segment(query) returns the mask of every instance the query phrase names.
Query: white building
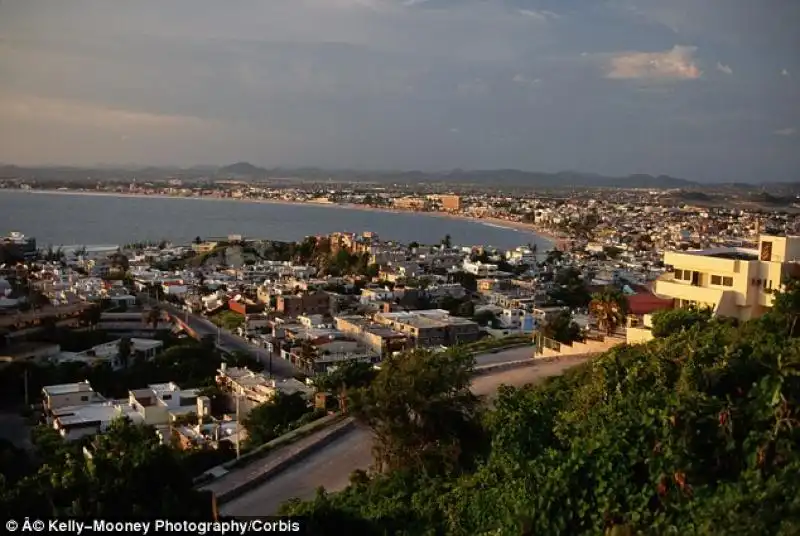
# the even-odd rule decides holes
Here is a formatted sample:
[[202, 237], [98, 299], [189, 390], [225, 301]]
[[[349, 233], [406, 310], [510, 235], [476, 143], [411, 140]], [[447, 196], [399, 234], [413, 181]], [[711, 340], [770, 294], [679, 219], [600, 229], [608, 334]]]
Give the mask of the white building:
[[[99, 399], [91, 400], [91, 388], [81, 387], [83, 394], [79, 392], [80, 402], [75, 405], [58, 407], [51, 410], [52, 425], [67, 441], [104, 432], [115, 419], [126, 417], [136, 424], [153, 425], [163, 438], [169, 437], [169, 430], [172, 422], [179, 416], [198, 413], [198, 389], [182, 390], [172, 382], [163, 384], [154, 384], [143, 389], [131, 390], [127, 400], [107, 400]], [[61, 386], [50, 386], [45, 389], [46, 402], [52, 395], [56, 397], [75, 390], [75, 383]], [[84, 397], [88, 397], [88, 401], [84, 401]]]
[[465, 259], [462, 266], [463, 270], [468, 273], [481, 277], [488, 277], [492, 273], [497, 272], [498, 266], [494, 264], [483, 263], [479, 261], [473, 262], [468, 259]]
[[[58, 363], [81, 362], [91, 365], [96, 365], [102, 363], [109, 363], [115, 370], [123, 367], [120, 357], [120, 349], [121, 339], [102, 344], [81, 352], [62, 352], [52, 359]], [[139, 338], [130, 338], [131, 345], [128, 363], [140, 360], [149, 360], [156, 356], [164, 346], [163, 341], [159, 340]]]
[[96, 403], [106, 400], [100, 394], [95, 392], [87, 380], [83, 382], [46, 386], [42, 389], [45, 409], [52, 411], [64, 407]]

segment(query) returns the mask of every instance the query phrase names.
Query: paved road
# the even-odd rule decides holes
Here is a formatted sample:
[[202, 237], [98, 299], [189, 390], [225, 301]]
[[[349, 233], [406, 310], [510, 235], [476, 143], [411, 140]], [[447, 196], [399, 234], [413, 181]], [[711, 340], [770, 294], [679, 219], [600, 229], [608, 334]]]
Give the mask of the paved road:
[[496, 353], [487, 353], [476, 356], [476, 365], [480, 366], [481, 365], [498, 364], [532, 358], [534, 354], [534, 348], [533, 344], [527, 345], [527, 346], [500, 351]]
[[[363, 429], [357, 429], [339, 438], [313, 455], [250, 492], [221, 507], [223, 515], [242, 517], [273, 515], [282, 504], [292, 498], [312, 499], [320, 486], [329, 491], [338, 491], [347, 486], [351, 473], [357, 469], [368, 470], [372, 460], [370, 432]], [[569, 367], [585, 362], [587, 358], [578, 356], [547, 363], [540, 363], [535, 366], [508, 370], [474, 378], [473, 391], [491, 399], [500, 384], [520, 386], [560, 374]]]
[[[242, 352], [251, 354], [265, 365], [265, 373], [271, 370], [274, 377], [279, 379], [290, 378], [301, 372], [294, 365], [278, 356], [271, 356], [267, 349], [256, 346], [240, 337], [218, 327], [203, 316], [187, 313], [168, 303], [160, 302], [158, 306], [185, 322], [200, 336], [211, 335], [219, 340], [219, 346], [222, 350], [230, 352]], [[142, 299], [147, 300], [146, 295], [140, 295]]]

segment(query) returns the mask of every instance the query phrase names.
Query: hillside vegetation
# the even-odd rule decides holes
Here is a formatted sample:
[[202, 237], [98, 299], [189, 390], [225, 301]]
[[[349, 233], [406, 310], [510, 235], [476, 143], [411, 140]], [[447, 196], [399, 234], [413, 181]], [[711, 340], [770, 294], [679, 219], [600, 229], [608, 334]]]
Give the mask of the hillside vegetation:
[[452, 353], [445, 356], [413, 355], [404, 362], [389, 363], [370, 386], [352, 394], [355, 415], [376, 431], [376, 457], [384, 470], [382, 475], [353, 474], [350, 487], [338, 494], [319, 493], [314, 501], [285, 504], [284, 513], [309, 516], [315, 534], [453, 534], [608, 535], [663, 534], [780, 535], [800, 534], [800, 473], [798, 400], [800, 396], [800, 286], [790, 282], [770, 315], [741, 325], [699, 317], [647, 345], [617, 348], [590, 363], [539, 386], [520, 389], [503, 388], [492, 410], [481, 412], [467, 394], [461, 367], [470, 367], [467, 359]]

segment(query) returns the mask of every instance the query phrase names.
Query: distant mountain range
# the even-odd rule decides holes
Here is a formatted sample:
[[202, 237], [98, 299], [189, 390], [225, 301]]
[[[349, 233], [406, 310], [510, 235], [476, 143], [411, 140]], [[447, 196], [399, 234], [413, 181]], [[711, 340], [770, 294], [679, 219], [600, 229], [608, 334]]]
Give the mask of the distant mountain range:
[[274, 179], [321, 182], [351, 182], [410, 185], [415, 184], [452, 184], [499, 187], [504, 188], [540, 188], [589, 187], [672, 189], [724, 188], [737, 190], [776, 189], [787, 192], [800, 191], [800, 184], [793, 183], [771, 184], [705, 184], [666, 175], [635, 174], [624, 177], [614, 177], [571, 171], [554, 173], [534, 172], [511, 169], [479, 170], [465, 170], [457, 169], [443, 172], [399, 171], [333, 170], [317, 168], [263, 168], [247, 162], [238, 162], [221, 167], [197, 166], [188, 168], [166, 167], [104, 167], [84, 168], [62, 166], [56, 167], [21, 167], [10, 165], [0, 165], [0, 178], [20, 178], [59, 182], [107, 180], [122, 180], [153, 181], [169, 177], [187, 180], [216, 179], [234, 179], [252, 181]]
[[402, 184], [431, 183], [494, 185], [504, 187], [522, 187], [527, 186], [549, 188], [556, 188], [568, 186], [587, 187], [663, 188], [668, 189], [698, 186], [698, 183], [664, 175], [655, 176], [639, 174], [626, 177], [612, 177], [568, 171], [556, 173], [531, 172], [512, 169], [484, 170], [455, 170], [444, 172], [400, 171], [329, 170], [313, 168], [285, 169], [281, 168], [269, 169], [258, 167], [246, 162], [241, 162], [218, 168], [216, 175], [245, 179], [292, 178], [316, 180], [347, 181]]

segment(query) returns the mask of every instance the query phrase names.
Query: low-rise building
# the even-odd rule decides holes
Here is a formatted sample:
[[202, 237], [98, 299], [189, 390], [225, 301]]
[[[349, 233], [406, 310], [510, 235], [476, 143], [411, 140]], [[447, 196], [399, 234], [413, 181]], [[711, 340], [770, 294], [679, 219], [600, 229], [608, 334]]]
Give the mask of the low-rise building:
[[304, 383], [292, 378], [281, 380], [267, 378], [264, 374], [254, 372], [245, 367], [229, 367], [223, 362], [217, 374], [217, 384], [235, 397], [239, 397], [240, 405], [240, 415], [244, 416], [257, 405], [269, 402], [279, 393], [288, 394], [300, 393], [307, 398], [313, 397], [314, 389]]
[[761, 316], [773, 305], [775, 291], [781, 289], [786, 278], [797, 278], [800, 274], [800, 236], [784, 236], [760, 235], [758, 249], [734, 248], [715, 248], [703, 250], [664, 253], [664, 262], [669, 271], [658, 278], [655, 283], [654, 292], [657, 296], [674, 299], [677, 307], [695, 306], [710, 309], [714, 315], [732, 317], [743, 321]]
[[277, 298], [276, 310], [281, 313], [289, 317], [296, 317], [300, 315], [315, 315], [313, 314], [327, 315], [331, 314], [331, 297], [326, 291], [316, 291], [295, 295], [282, 295]]
[[63, 407], [83, 405], [101, 402], [105, 400], [97, 391], [96, 393], [88, 381], [82, 382], [45, 386], [42, 390], [44, 406], [46, 410], [51, 411], [59, 409]]
[[[142, 389], [130, 391], [127, 400], [105, 400], [95, 394], [93, 398], [91, 386], [83, 384], [70, 384], [58, 386], [48, 386], [43, 390], [48, 408], [50, 403], [62, 404], [50, 410], [52, 426], [67, 440], [74, 440], [104, 432], [116, 418], [127, 418], [136, 423], [154, 426], [163, 438], [168, 438], [170, 425], [176, 418], [197, 412], [198, 389], [183, 390], [171, 382], [162, 384], [154, 384]], [[79, 397], [75, 405], [67, 405], [67, 393], [72, 393], [72, 399]]]
[[450, 315], [446, 310], [426, 310], [422, 311], [389, 313], [379, 313], [374, 316], [376, 322], [408, 336], [412, 346], [421, 347], [447, 346], [475, 341], [479, 338], [480, 329], [477, 323], [467, 319]]

